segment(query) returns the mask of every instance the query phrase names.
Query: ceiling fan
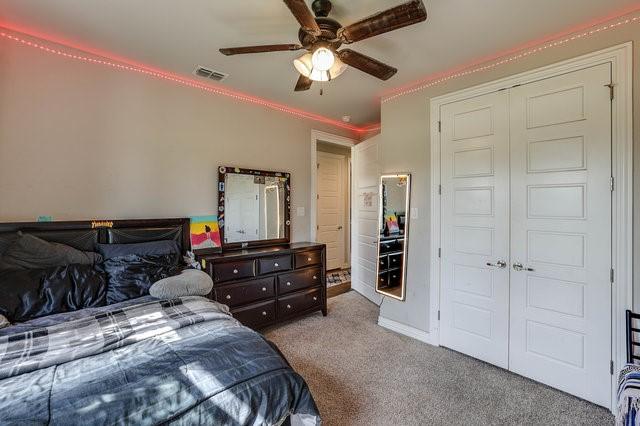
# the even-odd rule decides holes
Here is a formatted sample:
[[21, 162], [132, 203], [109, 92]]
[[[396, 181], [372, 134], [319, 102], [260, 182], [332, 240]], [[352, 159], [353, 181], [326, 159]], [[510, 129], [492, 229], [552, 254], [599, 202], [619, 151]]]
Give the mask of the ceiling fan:
[[382, 80], [389, 80], [398, 70], [370, 57], [349, 49], [337, 50], [344, 44], [349, 44], [417, 23], [424, 21], [428, 17], [422, 0], [412, 0], [376, 14], [352, 24], [344, 27], [338, 22], [328, 16], [332, 8], [331, 0], [313, 0], [312, 7], [315, 17], [303, 0], [283, 0], [302, 27], [297, 34], [301, 44], [281, 44], [226, 48], [220, 49], [220, 52], [227, 56], [231, 55], [283, 51], [307, 50], [309, 51], [294, 61], [294, 65], [300, 74], [294, 91], [308, 90], [314, 81], [329, 81], [337, 77], [345, 71], [349, 65]]

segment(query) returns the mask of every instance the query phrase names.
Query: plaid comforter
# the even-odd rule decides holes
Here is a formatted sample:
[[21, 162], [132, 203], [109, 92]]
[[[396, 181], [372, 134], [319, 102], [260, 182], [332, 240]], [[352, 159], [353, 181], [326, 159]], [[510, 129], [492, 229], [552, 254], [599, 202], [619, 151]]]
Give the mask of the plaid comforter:
[[0, 424], [62, 424], [66, 425], [157, 424], [247, 424], [278, 425], [290, 416], [292, 424], [320, 425], [320, 418], [316, 406], [304, 380], [290, 367], [279, 351], [259, 334], [243, 326], [229, 315], [227, 307], [200, 297], [185, 297], [178, 299], [161, 301], [145, 299], [130, 306], [113, 306], [66, 314], [59, 318], [42, 318], [33, 325], [15, 326], [15, 333], [5, 328], [0, 339]]
[[0, 337], [0, 379], [6, 378], [93, 355], [128, 345], [144, 339], [162, 335], [168, 331], [211, 320], [228, 318], [228, 308], [224, 305], [218, 305], [219, 310], [210, 309], [213, 302], [197, 297], [187, 297], [171, 300], [155, 301], [103, 313], [75, 321], [10, 336]]
[[623, 426], [633, 426], [640, 425], [640, 365], [631, 364], [627, 364], [621, 371], [619, 375], [617, 398], [618, 403], [616, 415], [616, 425]]

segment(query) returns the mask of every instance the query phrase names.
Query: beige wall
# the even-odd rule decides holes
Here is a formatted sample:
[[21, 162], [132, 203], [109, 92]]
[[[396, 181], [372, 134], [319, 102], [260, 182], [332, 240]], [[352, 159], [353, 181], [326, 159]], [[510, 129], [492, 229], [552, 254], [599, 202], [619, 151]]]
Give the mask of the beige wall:
[[[640, 140], [637, 130], [640, 126], [640, 43], [640, 24], [631, 24], [532, 55], [522, 60], [487, 71], [456, 79], [412, 94], [399, 97], [382, 105], [382, 130], [380, 140], [381, 148], [382, 172], [408, 171], [413, 175], [412, 206], [419, 208], [419, 219], [411, 219], [411, 233], [409, 247], [406, 303], [388, 299], [381, 307], [381, 316], [427, 331], [429, 330], [429, 288], [430, 216], [430, 162], [429, 101], [433, 97], [551, 64], [628, 41], [634, 41], [634, 130], [634, 169], [638, 170], [640, 159]], [[634, 209], [634, 247], [640, 242], [640, 210]], [[634, 249], [634, 263], [636, 272], [640, 266], [640, 250]], [[640, 309], [640, 291], [634, 291], [635, 308]], [[634, 187], [635, 199], [640, 195], [640, 181], [636, 178]]]
[[[0, 41], [0, 221], [33, 221], [40, 215], [51, 215], [56, 220], [100, 218], [134, 218], [167, 217], [209, 214], [216, 212], [217, 168], [221, 164], [290, 172], [292, 176], [292, 235], [295, 240], [309, 239], [310, 134], [313, 128], [345, 136], [353, 135], [308, 120], [138, 74], [70, 60], [4, 40]], [[295, 217], [296, 207], [305, 207], [305, 217]]]

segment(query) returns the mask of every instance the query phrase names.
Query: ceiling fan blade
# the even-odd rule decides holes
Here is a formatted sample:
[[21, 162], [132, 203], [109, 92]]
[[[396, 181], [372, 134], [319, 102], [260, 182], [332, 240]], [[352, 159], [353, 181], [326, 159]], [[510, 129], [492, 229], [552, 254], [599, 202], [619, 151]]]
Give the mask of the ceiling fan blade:
[[367, 18], [342, 28], [338, 31], [338, 35], [344, 42], [348, 44], [414, 24], [420, 22], [425, 21], [427, 17], [427, 12], [422, 0], [412, 0], [382, 12], [377, 13]]
[[300, 24], [303, 30], [308, 33], [317, 36], [321, 35], [321, 31], [317, 23], [313, 14], [306, 4], [304, 0], [283, 0], [294, 16]]
[[294, 90], [297, 92], [300, 91], [304, 91], [309, 90], [313, 82], [314, 81], [308, 78], [301, 74], [297, 82]]
[[337, 53], [344, 63], [360, 70], [382, 80], [387, 80], [397, 73], [397, 69], [372, 58], [349, 49], [343, 49]]
[[218, 49], [221, 53], [228, 56], [233, 55], [241, 54], [262, 53], [266, 52], [287, 51], [293, 51], [302, 49], [302, 46], [297, 44], [279, 44], [277, 45], [271, 45], [251, 46], [230, 48], [226, 48]]

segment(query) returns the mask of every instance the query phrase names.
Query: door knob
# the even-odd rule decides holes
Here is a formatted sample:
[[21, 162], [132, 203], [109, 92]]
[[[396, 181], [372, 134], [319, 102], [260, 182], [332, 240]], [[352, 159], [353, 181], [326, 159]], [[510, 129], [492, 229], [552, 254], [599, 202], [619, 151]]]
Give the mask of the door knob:
[[341, 230], [344, 228], [342, 226], [337, 226], [339, 227], [336, 229]]
[[516, 271], [526, 271], [533, 272], [534, 270], [534, 269], [523, 265], [522, 263], [518, 262], [517, 262], [513, 264], [513, 269]]
[[496, 267], [502, 269], [506, 268], [507, 264], [505, 261], [499, 260], [501, 261], [497, 261], [494, 265], [494, 263], [488, 262], [486, 264], [487, 266]]

